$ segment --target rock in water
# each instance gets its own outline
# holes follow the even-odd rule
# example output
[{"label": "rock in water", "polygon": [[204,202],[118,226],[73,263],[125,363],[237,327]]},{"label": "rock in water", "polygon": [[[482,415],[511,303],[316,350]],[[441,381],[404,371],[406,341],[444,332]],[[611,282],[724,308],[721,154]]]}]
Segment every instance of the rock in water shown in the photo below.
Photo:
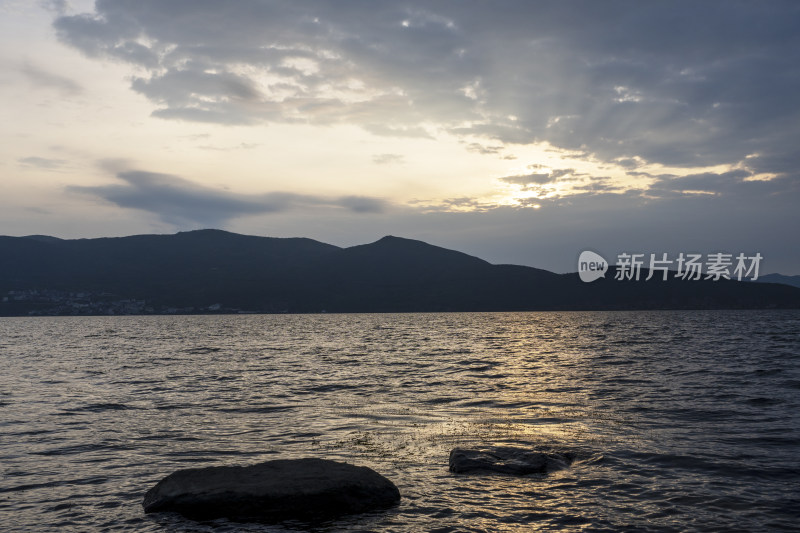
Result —
[{"label": "rock in water", "polygon": [[274,522],[287,519],[318,520],[390,507],[400,500],[399,490],[392,482],[371,469],[334,461],[314,458],[292,460],[273,460],[250,466],[222,466],[179,470],[163,479],[146,493],[143,503],[145,513],[173,511],[194,519],[228,518],[237,521]]},{"label": "rock in water", "polygon": [[456,448],[451,451],[449,461],[450,472],[459,473],[494,472],[521,476],[536,473],[545,473],[565,468],[571,464],[574,459],[574,453],[545,453],[513,447],[494,446],[471,449]]}]

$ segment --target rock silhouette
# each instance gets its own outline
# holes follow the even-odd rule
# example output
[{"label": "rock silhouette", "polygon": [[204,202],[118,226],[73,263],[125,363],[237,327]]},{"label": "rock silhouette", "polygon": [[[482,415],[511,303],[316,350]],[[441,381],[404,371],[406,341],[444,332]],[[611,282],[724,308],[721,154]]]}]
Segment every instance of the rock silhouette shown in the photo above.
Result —
[{"label": "rock silhouette", "polygon": [[449,468],[451,472],[461,474],[493,472],[521,476],[531,474],[542,474],[562,469],[567,467],[574,461],[574,454],[568,452],[562,453],[546,453],[513,447],[499,446],[470,449],[455,448],[451,451],[449,459]]},{"label": "rock silhouette", "polygon": [[179,470],[163,479],[146,493],[143,503],[145,513],[173,511],[193,519],[227,518],[236,521],[274,522],[287,519],[318,520],[390,507],[400,500],[399,490],[392,482],[371,469],[334,461],[314,458],[291,460],[273,460],[249,466],[222,466]]}]

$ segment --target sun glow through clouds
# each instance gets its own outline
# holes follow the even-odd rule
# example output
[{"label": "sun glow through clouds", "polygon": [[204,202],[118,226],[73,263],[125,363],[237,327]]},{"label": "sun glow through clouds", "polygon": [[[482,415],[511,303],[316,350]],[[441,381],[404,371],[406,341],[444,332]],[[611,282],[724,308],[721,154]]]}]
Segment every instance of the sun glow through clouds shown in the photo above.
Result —
[{"label": "sun glow through clouds", "polygon": [[[322,239],[345,221],[324,208],[324,198],[365,196],[384,208],[380,213],[350,212],[345,225],[365,236],[373,228],[414,228],[411,235],[436,233],[449,212],[481,229],[494,216],[498,221],[481,241],[488,244],[513,227],[514,238],[528,242],[529,223],[499,222],[510,209],[522,217],[539,208],[538,221],[581,205],[609,235],[636,232],[646,221],[620,227],[620,205],[630,206],[641,217],[657,203],[675,227],[725,218],[734,205],[739,212],[752,210],[762,230],[722,231],[731,240],[747,235],[778,234],[796,214],[797,93],[793,36],[776,39],[793,15],[780,6],[768,9],[756,3],[718,9],[714,1],[690,12],[660,4],[632,3],[626,18],[614,7],[576,11],[560,4],[544,10],[538,2],[517,2],[500,14],[481,4],[379,4],[358,13],[349,6],[243,3],[80,2],[3,2],[0,20],[2,113],[0,219],[12,234],[65,232],[60,236],[91,236],[104,227],[115,234],[186,229],[211,223],[199,210],[186,227],[175,225],[147,190],[136,208],[115,203],[113,194],[78,194],[75,186],[120,185],[119,171],[109,171],[105,160],[125,161],[125,169],[181,178],[187,202],[193,186],[250,195],[299,194],[321,200],[265,216],[233,212],[219,224],[255,234],[303,234]],[[656,40],[668,18],[682,45],[668,46]],[[656,232],[669,241],[673,232],[662,229]]]}]

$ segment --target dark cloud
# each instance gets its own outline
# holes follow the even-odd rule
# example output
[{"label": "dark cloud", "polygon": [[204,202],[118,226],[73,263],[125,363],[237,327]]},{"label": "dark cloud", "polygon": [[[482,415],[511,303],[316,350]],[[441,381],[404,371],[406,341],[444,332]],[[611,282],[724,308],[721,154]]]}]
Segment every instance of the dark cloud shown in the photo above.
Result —
[{"label": "dark cloud", "polygon": [[[220,100],[230,101],[234,103],[233,108],[237,105],[246,105],[258,102],[264,98],[255,87],[252,81],[245,77],[229,73],[210,73],[191,70],[169,71],[162,76],[150,79],[134,78],[132,88],[154,101],[164,105],[169,109],[183,109],[198,102]],[[187,88],[191,88],[191,92],[187,92]]]},{"label": "dark cloud", "polygon": [[624,189],[620,186],[607,183],[609,178],[601,177],[603,178],[593,178],[593,181],[587,184],[574,186],[572,190],[596,193],[620,192]]},{"label": "dark cloud", "polygon": [[[385,209],[385,202],[379,199],[361,196],[343,196],[331,202],[335,205],[346,208],[355,213],[382,213]],[[320,201],[315,199],[315,203]]]},{"label": "dark cloud", "polygon": [[59,17],[54,24],[62,40],[92,56],[112,57],[142,67],[144,74],[134,78],[132,87],[159,106],[156,117],[238,125],[272,120],[358,124],[379,135],[430,136],[428,123],[457,134],[484,134],[510,144],[545,140],[560,148],[576,150],[632,168],[641,160],[683,167],[734,164],[752,155],[749,164],[785,173],[798,158],[794,143],[800,121],[800,71],[795,67],[800,53],[800,6],[797,2],[677,1],[640,2],[631,0],[551,2],[522,0],[505,3],[502,10],[480,1],[389,2],[365,5],[357,0],[297,2],[244,0],[238,2],[134,0],[99,0],[93,13]]},{"label": "dark cloud", "polygon": [[[639,172],[628,172],[639,177],[649,177],[654,180],[644,194],[651,198],[686,197],[704,195],[739,199],[743,201],[748,199],[753,202],[775,201],[778,196],[793,196],[800,192],[800,174],[781,174],[768,179],[761,179],[745,168],[722,173],[710,172],[680,176],[667,174],[655,175]],[[797,219],[796,213],[789,211],[785,213],[787,221]]]},{"label": "dark cloud", "polygon": [[618,158],[613,162],[621,167],[627,169],[634,169],[641,166],[642,162],[634,158],[626,158]]},{"label": "dark cloud", "polygon": [[[567,176],[571,176],[575,177],[584,175],[586,174],[578,173],[572,168],[568,168],[566,169],[555,169],[550,172],[550,176],[551,180],[558,180]],[[564,179],[560,181],[565,181]]]},{"label": "dark cloud", "polygon": [[[554,169],[544,173],[533,173],[525,175],[510,176],[499,178],[499,180],[505,183],[521,186],[525,190],[538,185],[543,185],[556,182],[575,181],[581,176],[586,176],[586,174],[576,172],[575,169],[569,168],[565,169]],[[542,165],[529,165],[528,169],[541,169]],[[607,179],[605,178],[591,178],[594,179]]]},{"label": "dark cloud", "polygon": [[117,177],[122,183],[98,186],[69,186],[67,191],[92,195],[121,207],[142,210],[158,215],[165,222],[181,227],[201,225],[212,227],[222,227],[227,221],[242,216],[284,212],[297,209],[320,208],[342,209],[354,213],[379,213],[385,210],[386,204],[380,199],[357,196],[345,196],[336,198],[281,192],[253,195],[238,194],[197,184],[177,176],[136,170],[117,172]]},{"label": "dark cloud", "polygon": [[511,176],[499,178],[499,180],[505,183],[526,187],[530,185],[539,184],[539,185],[549,183],[554,181],[549,173],[535,173],[533,174],[515,176]]},{"label": "dark cloud", "polygon": [[[693,174],[679,177],[675,176],[660,176],[655,183],[650,186],[649,193],[656,194],[660,192],[688,194],[702,193],[715,194],[723,194],[742,187],[745,183],[745,178],[751,177],[751,172],[744,170],[736,170],[731,172],[721,173],[711,173]],[[749,182],[755,184],[759,182]]]}]

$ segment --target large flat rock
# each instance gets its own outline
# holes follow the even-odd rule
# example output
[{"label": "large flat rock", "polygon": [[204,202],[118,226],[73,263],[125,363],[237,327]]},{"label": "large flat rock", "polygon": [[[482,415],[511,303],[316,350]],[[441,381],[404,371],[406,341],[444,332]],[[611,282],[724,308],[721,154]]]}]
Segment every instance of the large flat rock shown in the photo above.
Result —
[{"label": "large flat rock", "polygon": [[163,479],[146,493],[143,503],[145,513],[173,511],[194,519],[208,519],[224,517],[237,521],[273,522],[288,519],[317,520],[390,507],[400,500],[399,490],[392,482],[371,469],[334,461],[314,458],[291,460],[273,460],[249,466],[224,466],[179,470]]},{"label": "large flat rock", "polygon": [[532,474],[541,474],[565,468],[573,462],[574,454],[567,452],[544,452],[509,446],[489,446],[470,449],[456,448],[451,451],[449,459],[449,468],[451,472],[463,474],[474,473],[498,473],[522,476]]}]

